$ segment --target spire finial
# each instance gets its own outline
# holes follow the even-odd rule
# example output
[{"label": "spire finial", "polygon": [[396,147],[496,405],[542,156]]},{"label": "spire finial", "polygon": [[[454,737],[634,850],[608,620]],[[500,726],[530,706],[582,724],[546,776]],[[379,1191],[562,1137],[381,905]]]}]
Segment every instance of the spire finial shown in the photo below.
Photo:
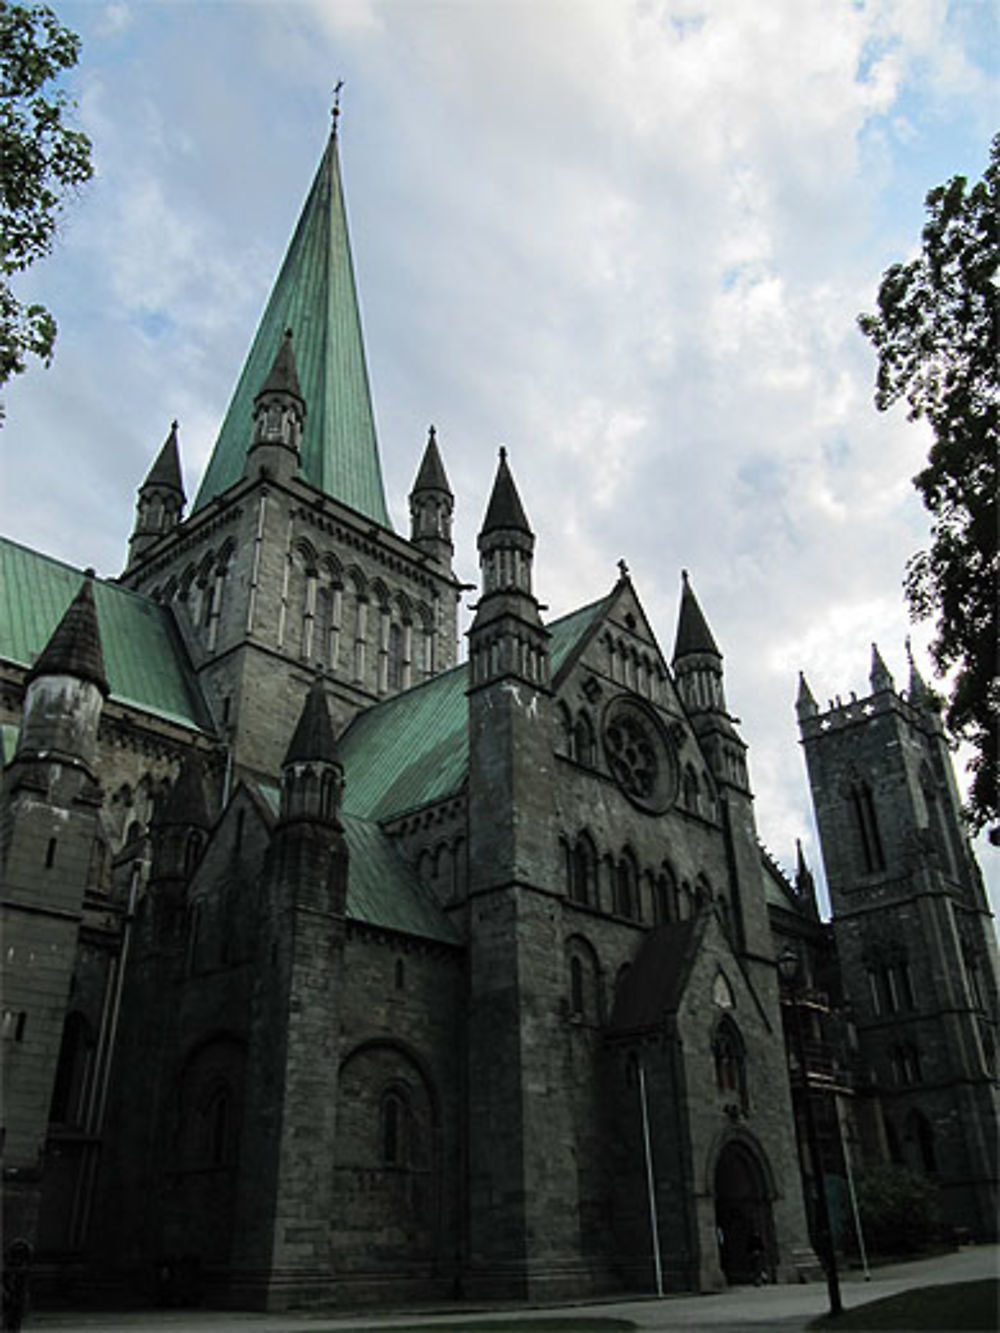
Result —
[{"label": "spire finial", "polygon": [[499,445],[499,457],[501,462],[506,461],[507,453],[506,447],[503,445]]},{"label": "spire finial", "polygon": [[332,126],[332,132],[335,138],[337,133],[338,120],[341,113],[340,100],[341,91],[344,86],[344,79],[338,79],[333,92],[333,105],[331,110]]},{"label": "spire finial", "polygon": [[429,425],[428,438],[428,442],[436,441],[436,428],[434,424]]},{"label": "spire finial", "polygon": [[620,558],[617,563],[620,575],[623,579],[628,577],[629,571],[628,565],[624,558]]}]

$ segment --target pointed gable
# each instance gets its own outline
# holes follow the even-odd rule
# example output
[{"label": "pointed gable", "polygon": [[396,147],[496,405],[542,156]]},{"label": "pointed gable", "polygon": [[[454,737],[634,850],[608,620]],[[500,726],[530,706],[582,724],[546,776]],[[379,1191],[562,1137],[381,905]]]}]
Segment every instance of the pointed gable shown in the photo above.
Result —
[{"label": "pointed gable", "polygon": [[253,403],[276,363],[286,329],[293,329],[298,380],[307,411],[301,446],[301,475],[309,484],[391,530],[383,485],[344,204],[335,134],[331,134],[287,253],[264,312],[194,504],[196,511],[241,479],[251,438]]}]

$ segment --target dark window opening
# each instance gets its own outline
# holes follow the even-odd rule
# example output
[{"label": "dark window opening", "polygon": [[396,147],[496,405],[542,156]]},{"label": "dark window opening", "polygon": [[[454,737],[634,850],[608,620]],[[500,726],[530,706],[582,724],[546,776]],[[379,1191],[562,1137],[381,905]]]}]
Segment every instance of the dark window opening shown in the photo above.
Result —
[{"label": "dark window opening", "polygon": [[54,863],[57,844],[57,839],[50,838],[47,845],[45,861],[45,868],[51,868]]},{"label": "dark window opening", "polygon": [[885,862],[874,803],[870,787],[866,784],[861,784],[852,790],[851,797],[856,826],[860,840],[864,867],[869,874],[885,869]]}]

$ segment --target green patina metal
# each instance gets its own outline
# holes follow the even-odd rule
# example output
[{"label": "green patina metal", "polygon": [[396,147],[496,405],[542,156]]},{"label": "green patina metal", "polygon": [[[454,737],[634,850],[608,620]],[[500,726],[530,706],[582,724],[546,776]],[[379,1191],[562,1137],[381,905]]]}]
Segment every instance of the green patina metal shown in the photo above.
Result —
[{"label": "green patina metal", "polygon": [[[389,837],[373,822],[342,812],[341,821],[349,855],[347,915],[350,920],[412,936],[453,944],[459,943],[459,935],[438,903],[423,885],[410,865],[400,856]],[[277,819],[280,803],[280,788],[274,784],[254,783],[273,816]]]},{"label": "green patina metal", "polygon": [[[439,801],[460,790],[468,769],[468,668],[465,663],[371,709],[356,718],[338,742],[346,776],[344,807],[350,813],[369,819],[384,819]],[[550,624],[550,668],[554,677],[599,619],[609,599],[604,598]]]},{"label": "green patina metal", "polygon": [[391,529],[381,472],[335,137],[331,135],[233,396],[194,505],[195,512],[242,478],[251,437],[253,402],[270,371],[286,328],[291,328],[297,371],[307,411],[301,447],[301,473],[309,483],[384,527]]},{"label": "green patina metal", "polygon": [[[212,731],[211,719],[192,668],[168,611],[145,597],[113,583],[95,580],[94,593],[105,663],[112,698],[153,715],[199,731]],[[79,570],[0,537],[0,658],[29,668],[39,656],[85,578]]]}]

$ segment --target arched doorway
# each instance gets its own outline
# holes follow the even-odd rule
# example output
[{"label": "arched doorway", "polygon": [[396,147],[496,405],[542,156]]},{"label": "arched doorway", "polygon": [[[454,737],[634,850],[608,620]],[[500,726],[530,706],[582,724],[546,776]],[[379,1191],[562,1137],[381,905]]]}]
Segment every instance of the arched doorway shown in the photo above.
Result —
[{"label": "arched doorway", "polygon": [[762,1272],[770,1279],[773,1275],[775,1261],[771,1204],[764,1171],[758,1159],[745,1144],[731,1141],[720,1152],[715,1169],[714,1188],[717,1236],[720,1250],[720,1265],[730,1285],[754,1282]]}]

